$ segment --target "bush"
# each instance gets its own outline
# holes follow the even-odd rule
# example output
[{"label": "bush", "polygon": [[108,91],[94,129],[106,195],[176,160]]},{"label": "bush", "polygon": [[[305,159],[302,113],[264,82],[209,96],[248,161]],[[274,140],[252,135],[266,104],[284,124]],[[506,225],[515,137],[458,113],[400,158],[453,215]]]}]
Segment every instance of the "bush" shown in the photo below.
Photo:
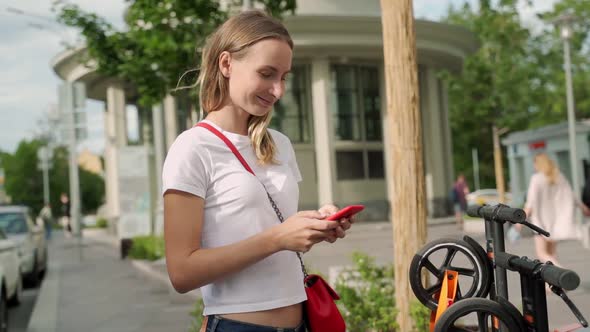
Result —
[{"label": "bush", "polygon": [[336,282],[335,288],[341,298],[339,302],[349,331],[366,331],[370,329],[378,331],[395,331],[397,327],[393,280],[393,268],[377,266],[372,258],[365,254],[359,253],[354,253],[352,258],[354,263],[354,268],[344,270]]},{"label": "bush", "polygon": [[143,259],[153,261],[162,258],[164,255],[164,241],[163,237],[155,236],[140,236],[132,238],[132,243],[131,248],[129,252],[129,257],[136,259]]},{"label": "bush", "polygon": [[[395,303],[394,274],[392,265],[386,266],[379,266],[375,264],[374,259],[363,253],[354,253],[352,258],[354,263],[353,268],[345,269],[336,282],[335,288],[340,296],[338,303],[347,325],[347,330],[353,332],[373,331],[386,332],[398,331],[397,314]],[[419,302],[415,301],[411,304],[410,313],[415,325],[414,332],[428,331],[430,311]]]},{"label": "bush", "polygon": [[430,322],[431,310],[418,301],[416,300],[411,303],[410,310],[410,315],[414,323],[414,332],[425,332],[429,331],[430,326]]},{"label": "bush", "polygon": [[101,228],[107,228],[108,226],[108,221],[104,218],[99,218],[96,223],[96,227]]}]

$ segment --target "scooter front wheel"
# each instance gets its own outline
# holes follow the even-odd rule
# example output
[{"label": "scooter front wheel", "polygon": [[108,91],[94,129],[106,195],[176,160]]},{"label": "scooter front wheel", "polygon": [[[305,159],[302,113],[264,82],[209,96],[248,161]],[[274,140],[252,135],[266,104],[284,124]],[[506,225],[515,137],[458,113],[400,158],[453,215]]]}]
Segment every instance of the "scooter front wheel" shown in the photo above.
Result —
[{"label": "scooter front wheel", "polygon": [[[420,302],[432,310],[436,310],[438,306],[438,300],[435,295],[441,291],[445,270],[452,270],[459,273],[459,290],[455,300],[457,301],[463,298],[480,297],[485,297],[490,287],[491,275],[488,262],[477,253],[476,249],[464,240],[448,238],[443,238],[428,243],[416,253],[410,265],[409,278],[412,290]],[[423,272],[427,272],[428,280],[423,280],[422,276]],[[426,286],[430,280],[433,286]]]}]

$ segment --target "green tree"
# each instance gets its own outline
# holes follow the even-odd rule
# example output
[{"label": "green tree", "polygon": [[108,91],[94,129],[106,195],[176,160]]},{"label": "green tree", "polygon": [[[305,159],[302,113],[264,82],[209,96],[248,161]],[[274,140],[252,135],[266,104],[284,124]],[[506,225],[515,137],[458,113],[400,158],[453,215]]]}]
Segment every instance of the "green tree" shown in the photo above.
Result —
[{"label": "green tree", "polygon": [[[54,151],[53,167],[50,173],[50,181],[51,195],[50,199],[53,211],[59,215],[61,206],[60,197],[61,193],[66,193],[69,197],[69,156],[68,149],[64,146],[58,146]],[[83,168],[78,167],[81,201],[81,212],[84,214],[90,214],[95,213],[98,208],[104,203],[105,187],[104,179],[99,175],[91,172]]]},{"label": "green tree", "polygon": [[12,198],[12,202],[25,204],[31,207],[36,214],[41,209],[43,204],[43,185],[42,174],[37,168],[37,151],[44,143],[36,139],[31,141],[21,141],[18,146],[14,154],[8,154],[3,159],[3,164],[5,171],[5,187],[7,194]]},{"label": "green tree", "polygon": [[[36,215],[43,205],[43,181],[41,171],[37,169],[38,162],[37,153],[38,149],[46,143],[42,140],[34,139],[30,141],[24,140],[20,142],[14,154],[2,154],[2,165],[5,171],[5,187],[7,194],[11,197],[13,202],[30,206]],[[50,201],[54,215],[60,215],[60,193],[69,193],[68,153],[66,147],[56,147],[54,151],[53,166],[49,172],[50,188]],[[94,212],[104,201],[104,181],[100,176],[79,168],[81,200],[81,209],[83,213]]]},{"label": "green tree", "polygon": [[463,172],[470,178],[473,173],[471,157],[471,148],[479,149],[481,184],[486,187],[495,186],[492,138],[492,126],[507,127],[512,132],[566,121],[565,87],[562,46],[558,33],[549,21],[568,8],[574,9],[577,15],[586,19],[576,26],[576,34],[572,43],[572,60],[574,71],[574,86],[578,118],[590,115],[590,93],[588,89],[588,38],[590,11],[590,2],[581,0],[563,0],[557,3],[552,11],[539,15],[545,22],[540,32],[533,33],[521,23],[516,0],[506,0],[494,2],[487,0],[480,0],[477,9],[467,4],[459,8],[450,8],[446,21],[463,26],[475,33],[482,45],[478,51],[467,58],[462,72],[457,75],[444,72],[443,77],[449,84],[450,121],[454,144],[454,162],[456,170]]},{"label": "green tree", "polygon": [[105,186],[103,178],[99,175],[79,167],[79,175],[81,198],[81,210],[83,214],[95,214],[97,210],[104,202]]},{"label": "green tree", "polygon": [[577,119],[590,117],[590,92],[588,88],[590,81],[590,2],[581,0],[561,0],[555,4],[553,10],[538,14],[545,23],[543,31],[534,37],[531,43],[531,57],[534,62],[540,65],[537,82],[542,88],[543,93],[539,95],[538,104],[546,107],[538,109],[538,115],[533,118],[533,126],[536,127],[551,123],[563,122],[567,119],[566,90],[565,75],[563,67],[564,60],[563,45],[559,30],[551,21],[560,15],[569,11],[573,12],[578,19],[573,26],[573,33],[570,45],[571,49],[571,57],[574,95],[576,104],[575,111]]},{"label": "green tree", "polygon": [[[125,14],[125,21],[128,28],[124,31],[118,31],[105,19],[95,14],[85,12],[75,5],[62,1],[56,1],[53,5],[60,23],[79,29],[83,37],[88,52],[86,60],[89,64],[95,64],[98,72],[129,82],[137,89],[141,106],[149,107],[161,101],[168,91],[175,87],[182,74],[197,67],[200,62],[201,50],[207,36],[228,17],[228,13],[219,9],[219,0],[128,0],[129,6]],[[252,2],[262,4],[271,15],[280,16],[286,11],[295,12],[295,0],[260,0]],[[194,82],[196,71],[185,77],[189,85]]]},{"label": "green tree", "polygon": [[527,64],[526,44],[530,36],[529,31],[521,25],[515,1],[502,1],[493,7],[489,1],[481,0],[476,11],[468,3],[458,9],[451,8],[446,20],[451,23],[462,25],[475,33],[481,44],[480,50],[466,59],[462,73],[456,76],[448,74],[443,75],[449,84],[450,121],[454,144],[454,163],[457,170],[465,173],[468,177],[472,174],[471,149],[478,148],[479,152],[482,186],[494,186],[494,179],[492,133],[492,126],[508,127],[512,130],[524,129],[528,127],[528,109],[533,96],[529,93],[527,81],[534,68]]}]

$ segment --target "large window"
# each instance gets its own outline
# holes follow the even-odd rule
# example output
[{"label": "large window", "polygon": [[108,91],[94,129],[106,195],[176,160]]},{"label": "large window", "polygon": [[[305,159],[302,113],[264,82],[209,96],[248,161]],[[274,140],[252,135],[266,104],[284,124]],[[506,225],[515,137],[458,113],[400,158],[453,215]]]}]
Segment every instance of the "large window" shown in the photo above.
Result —
[{"label": "large window", "polygon": [[275,104],[273,116],[269,126],[287,135],[293,143],[307,143],[311,142],[310,118],[309,117],[310,104],[309,91],[310,83],[308,66],[302,65],[297,65],[292,67],[291,73],[289,74],[285,83],[285,92],[282,98]]},{"label": "large window", "polygon": [[336,147],[337,179],[357,179],[384,178],[380,88],[380,78],[377,66],[363,65],[338,65],[331,66],[331,75],[332,111]]},{"label": "large window", "polygon": [[377,67],[369,66],[332,65],[331,76],[333,99],[333,107],[332,112],[334,119],[335,136],[336,140],[369,141],[382,141],[381,115],[379,85],[380,80]]}]

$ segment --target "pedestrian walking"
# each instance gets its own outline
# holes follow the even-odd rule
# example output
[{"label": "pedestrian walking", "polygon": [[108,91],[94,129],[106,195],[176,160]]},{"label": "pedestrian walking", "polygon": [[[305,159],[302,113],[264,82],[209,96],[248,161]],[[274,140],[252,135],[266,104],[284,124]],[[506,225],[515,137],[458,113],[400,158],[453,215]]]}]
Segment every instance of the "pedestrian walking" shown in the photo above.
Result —
[{"label": "pedestrian walking", "polygon": [[539,153],[534,159],[535,172],[530,179],[525,206],[525,212],[532,223],[546,230],[552,235],[548,238],[535,234],[535,248],[537,256],[543,262],[550,261],[559,266],[557,258],[557,241],[576,238],[576,233],[574,221],[575,208],[579,207],[585,215],[590,215],[590,210],[587,205],[580,201],[565,177],[561,173],[553,160],[545,153]]},{"label": "pedestrian walking", "polygon": [[51,209],[51,205],[49,203],[44,205],[44,207],[40,210],[39,217],[42,221],[44,230],[45,230],[45,236],[47,240],[51,239],[51,235],[53,223],[53,217]]},{"label": "pedestrian walking", "polygon": [[455,215],[456,224],[459,229],[463,229],[463,215],[467,208],[467,204],[466,195],[470,193],[464,174],[459,174],[456,180],[453,185],[451,192],[451,196],[453,203]]},{"label": "pedestrian walking", "polygon": [[69,238],[72,234],[71,222],[70,215],[70,201],[68,195],[64,193],[63,192],[60,196],[61,208],[61,215],[60,222],[63,228],[64,232],[64,234]]},{"label": "pedestrian walking", "polygon": [[[297,212],[299,192],[298,183],[301,179],[293,147],[287,136],[267,127],[271,119],[273,106],[285,92],[285,81],[292,64],[293,42],[286,28],[277,20],[259,11],[246,11],[230,18],[209,37],[203,52],[199,78],[201,108],[208,114],[200,124],[213,129],[197,126],[179,135],[168,152],[163,169],[163,181],[166,257],[169,276],[176,290],[183,293],[198,288],[202,291],[207,331],[304,331],[302,303],[306,300],[301,266],[296,252],[306,252],[319,242],[333,242],[345,236],[345,232],[351,225],[351,220],[329,221],[324,218],[337,211],[334,205],[325,205],[318,210]],[[250,173],[223,140],[229,140],[255,174]],[[279,222],[278,213],[284,217],[284,222]],[[211,130],[220,132],[219,138]]]}]

